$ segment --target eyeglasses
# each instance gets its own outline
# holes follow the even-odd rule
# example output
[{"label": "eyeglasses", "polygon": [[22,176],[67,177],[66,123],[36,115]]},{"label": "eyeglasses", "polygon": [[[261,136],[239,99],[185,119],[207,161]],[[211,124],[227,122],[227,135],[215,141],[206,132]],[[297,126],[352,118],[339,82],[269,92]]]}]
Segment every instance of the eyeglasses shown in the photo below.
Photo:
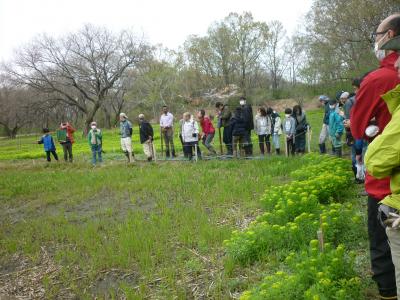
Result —
[{"label": "eyeglasses", "polygon": [[382,35],[387,33],[390,29],[387,29],[387,30],[379,32],[376,32],[372,33],[371,38],[373,40],[375,40],[378,35]]}]

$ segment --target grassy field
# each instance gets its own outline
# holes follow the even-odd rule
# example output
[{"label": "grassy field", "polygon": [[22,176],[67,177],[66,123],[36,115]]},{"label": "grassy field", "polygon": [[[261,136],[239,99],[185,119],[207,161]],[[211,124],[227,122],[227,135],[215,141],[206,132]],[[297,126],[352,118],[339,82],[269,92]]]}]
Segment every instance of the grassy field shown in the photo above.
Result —
[{"label": "grassy field", "polygon": [[[46,164],[43,159],[25,160],[17,158],[37,158],[43,156],[42,148],[32,143],[37,139],[33,136],[21,138],[20,150],[17,141],[0,141],[0,184],[0,298],[4,295],[24,296],[29,298],[70,299],[237,299],[243,291],[260,282],[264,276],[278,270],[288,250],[282,249],[255,263],[245,266],[237,265],[226,257],[223,242],[231,237],[232,231],[246,228],[263,210],[259,199],[269,187],[291,181],[290,172],[307,163],[300,157],[288,159],[282,156],[271,156],[264,159],[244,160],[223,160],[201,161],[197,163],[179,162],[138,163],[127,166],[118,155],[119,136],[114,132],[107,132],[105,142],[106,160],[101,167],[89,168],[87,144],[79,138],[75,150],[77,161],[73,164]],[[365,286],[365,299],[375,297],[368,273],[368,256],[364,217],[359,238],[353,239],[351,247],[358,253],[357,268]],[[342,201],[352,202],[358,211],[365,215],[364,200],[358,196],[361,187],[351,185]],[[312,148],[316,149],[316,140],[321,118],[320,112],[309,112],[308,116],[314,131]],[[142,151],[136,142],[136,151]]]},{"label": "grassy field", "polygon": [[[46,158],[43,149],[43,145],[38,145],[36,141],[42,137],[40,133],[30,135],[23,135],[19,136],[15,139],[0,139],[0,160],[10,160],[27,159]],[[111,130],[104,130],[103,135],[103,150],[106,152],[105,159],[125,159],[120,150],[120,142],[119,129],[113,129]],[[91,155],[88,143],[86,138],[82,136],[82,132],[79,131],[74,134],[76,142],[73,147],[73,152],[76,159],[82,161],[89,161]],[[311,111],[307,113],[307,117],[312,129],[311,147],[313,151],[317,151],[318,141],[318,137],[321,126],[322,115],[322,111]],[[133,131],[133,144],[134,152],[139,158],[144,159],[142,147],[139,142],[139,137],[138,126],[134,126]],[[159,158],[161,154],[161,145],[159,124],[153,124],[155,135],[154,142]],[[176,131],[174,143],[178,153],[182,154],[182,147]],[[220,148],[219,143],[219,135],[217,129],[214,141],[214,145],[218,153]],[[258,143],[257,136],[253,133],[252,139],[255,144],[254,149],[255,155],[259,154],[259,149],[256,143]],[[62,154],[62,146],[56,145],[58,154]],[[281,147],[284,152],[283,136],[281,136]],[[203,146],[201,149],[207,152]],[[54,132],[52,137],[56,138]]]}]

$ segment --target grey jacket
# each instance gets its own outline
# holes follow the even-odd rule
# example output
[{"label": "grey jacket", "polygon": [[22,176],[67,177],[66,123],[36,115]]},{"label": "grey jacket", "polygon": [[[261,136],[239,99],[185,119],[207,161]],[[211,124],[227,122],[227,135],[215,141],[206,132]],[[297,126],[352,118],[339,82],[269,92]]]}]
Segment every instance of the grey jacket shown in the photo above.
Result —
[{"label": "grey jacket", "polygon": [[289,136],[294,136],[296,131],[296,123],[295,119],[291,116],[287,118],[286,117],[283,125],[284,133]]}]

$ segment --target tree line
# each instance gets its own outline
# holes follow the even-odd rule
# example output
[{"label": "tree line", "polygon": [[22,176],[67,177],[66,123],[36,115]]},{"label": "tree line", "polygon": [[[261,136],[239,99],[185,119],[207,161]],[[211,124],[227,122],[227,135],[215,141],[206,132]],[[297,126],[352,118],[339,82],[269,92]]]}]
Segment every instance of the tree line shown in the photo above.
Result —
[{"label": "tree line", "polygon": [[280,21],[263,22],[255,20],[250,12],[232,13],[210,25],[206,35],[190,35],[179,50],[171,50],[158,45],[150,45],[139,35],[127,30],[113,32],[104,27],[86,25],[80,30],[57,38],[43,34],[16,50],[13,58],[0,66],[0,124],[6,136],[15,137],[20,129],[33,130],[42,127],[56,126],[62,120],[69,120],[87,129],[94,119],[100,120],[107,129],[116,125],[120,111],[136,112],[145,111],[149,119],[158,117],[161,106],[168,105],[175,111],[183,111],[186,107],[200,104],[206,107],[213,104],[214,99],[205,97],[209,92],[234,86],[240,95],[246,95],[255,105],[269,99],[275,99],[291,97],[298,98],[312,96],[318,93],[329,93],[350,85],[351,78],[359,76],[377,66],[372,50],[374,41],[371,34],[382,19],[391,13],[400,10],[399,0],[382,0],[378,2],[370,0],[315,0],[299,29],[289,36]]}]

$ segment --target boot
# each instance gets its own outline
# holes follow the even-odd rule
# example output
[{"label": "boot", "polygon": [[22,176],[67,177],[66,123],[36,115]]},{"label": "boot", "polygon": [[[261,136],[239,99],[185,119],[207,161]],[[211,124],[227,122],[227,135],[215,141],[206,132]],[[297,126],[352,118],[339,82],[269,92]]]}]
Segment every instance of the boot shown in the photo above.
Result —
[{"label": "boot", "polygon": [[338,157],[342,157],[342,147],[339,147],[335,148],[335,155]]},{"label": "boot", "polygon": [[326,152],[326,147],[325,143],[321,143],[323,144],[319,144],[320,153],[323,154],[327,153]]},{"label": "boot", "polygon": [[271,152],[271,145],[268,141],[266,144],[267,152],[267,154],[270,154]]},{"label": "boot", "polygon": [[280,155],[280,148],[277,148],[276,150],[276,154],[279,155]]},{"label": "boot", "polygon": [[124,153],[127,158],[127,162],[129,163],[130,161],[129,153],[126,151]]}]

